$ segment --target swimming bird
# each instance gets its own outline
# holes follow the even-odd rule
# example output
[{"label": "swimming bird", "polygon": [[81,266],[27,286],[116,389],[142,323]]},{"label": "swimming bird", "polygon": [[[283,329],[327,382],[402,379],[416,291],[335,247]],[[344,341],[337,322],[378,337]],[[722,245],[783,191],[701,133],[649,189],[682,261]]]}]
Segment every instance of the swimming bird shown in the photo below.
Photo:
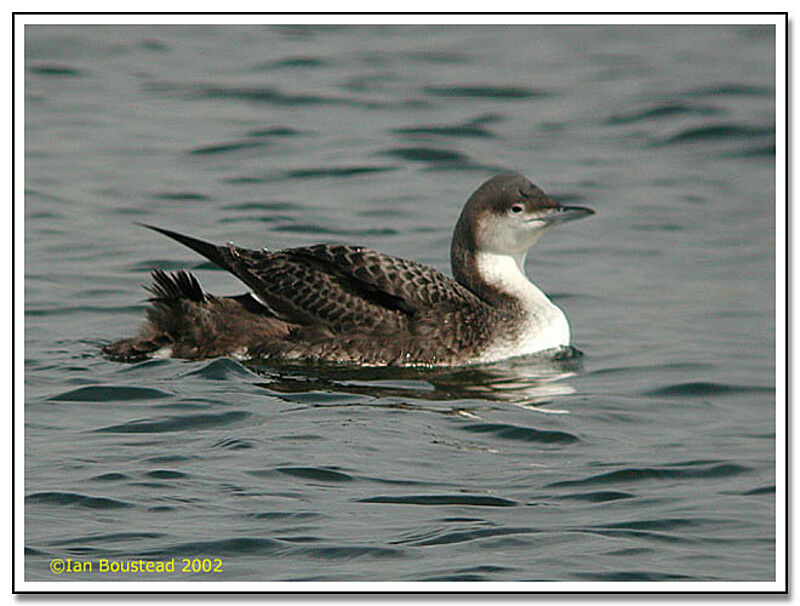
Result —
[{"label": "swimming bird", "polygon": [[525,255],[541,235],[554,226],[595,213],[591,208],[561,205],[522,175],[503,173],[484,182],[469,198],[460,215],[453,234],[450,255],[453,279],[426,265],[354,245],[322,244],[274,251],[246,249],[233,244],[217,245],[159,227],[143,225],[191,248],[242,281],[252,292],[236,296],[216,296],[206,293],[192,273],[153,271],[146,321],[138,335],[106,345],[102,352],[115,359],[131,361],[152,357],[173,357],[195,360],[226,356],[235,358],[338,363],[363,366],[456,366],[487,363],[564,347],[570,344],[570,328],[565,314],[524,275]]}]

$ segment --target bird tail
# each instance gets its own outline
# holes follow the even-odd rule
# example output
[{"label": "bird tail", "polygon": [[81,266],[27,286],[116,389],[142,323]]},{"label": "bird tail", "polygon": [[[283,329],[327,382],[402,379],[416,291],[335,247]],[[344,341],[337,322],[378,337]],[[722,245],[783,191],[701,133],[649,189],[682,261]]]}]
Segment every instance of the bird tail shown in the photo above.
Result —
[{"label": "bird tail", "polygon": [[137,224],[157,232],[177,241],[195,251],[223,269],[229,269],[229,264],[226,257],[227,248],[220,246],[189,236],[185,235],[166,229],[142,223]]}]

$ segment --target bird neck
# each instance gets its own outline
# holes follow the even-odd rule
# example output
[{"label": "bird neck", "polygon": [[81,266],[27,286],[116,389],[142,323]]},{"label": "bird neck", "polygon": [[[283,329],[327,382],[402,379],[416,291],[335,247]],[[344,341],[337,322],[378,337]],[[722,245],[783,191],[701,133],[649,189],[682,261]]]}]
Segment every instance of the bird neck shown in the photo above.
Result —
[{"label": "bird neck", "polygon": [[451,249],[451,269],[456,280],[486,302],[497,307],[508,307],[518,303],[527,307],[529,303],[537,301],[544,296],[538,288],[527,279],[524,269],[526,252],[517,256],[480,251],[468,240],[459,240],[455,238]]}]

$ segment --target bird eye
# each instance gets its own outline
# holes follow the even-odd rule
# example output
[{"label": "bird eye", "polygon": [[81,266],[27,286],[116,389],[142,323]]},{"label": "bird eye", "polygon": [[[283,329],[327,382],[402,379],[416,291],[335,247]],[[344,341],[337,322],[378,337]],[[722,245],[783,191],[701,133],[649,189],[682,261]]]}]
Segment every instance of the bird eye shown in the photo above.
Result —
[{"label": "bird eye", "polygon": [[515,204],[511,206],[511,211],[516,214],[522,212],[525,208],[521,205],[519,204]]}]

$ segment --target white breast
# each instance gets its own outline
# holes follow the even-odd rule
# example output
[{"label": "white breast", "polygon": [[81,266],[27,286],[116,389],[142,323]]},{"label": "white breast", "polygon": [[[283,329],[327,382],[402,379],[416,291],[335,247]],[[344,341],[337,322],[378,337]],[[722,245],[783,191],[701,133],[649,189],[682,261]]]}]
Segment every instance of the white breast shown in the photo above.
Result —
[{"label": "white breast", "polygon": [[507,336],[501,335],[480,357],[480,362],[492,362],[511,357],[531,354],[568,345],[570,341],[570,328],[566,317],[562,310],[552,303],[547,296],[524,275],[524,256],[517,259],[511,256],[488,253],[477,253],[477,268],[487,283],[514,297],[521,302],[525,314],[519,318],[520,325],[514,331],[515,337],[509,340]]}]

